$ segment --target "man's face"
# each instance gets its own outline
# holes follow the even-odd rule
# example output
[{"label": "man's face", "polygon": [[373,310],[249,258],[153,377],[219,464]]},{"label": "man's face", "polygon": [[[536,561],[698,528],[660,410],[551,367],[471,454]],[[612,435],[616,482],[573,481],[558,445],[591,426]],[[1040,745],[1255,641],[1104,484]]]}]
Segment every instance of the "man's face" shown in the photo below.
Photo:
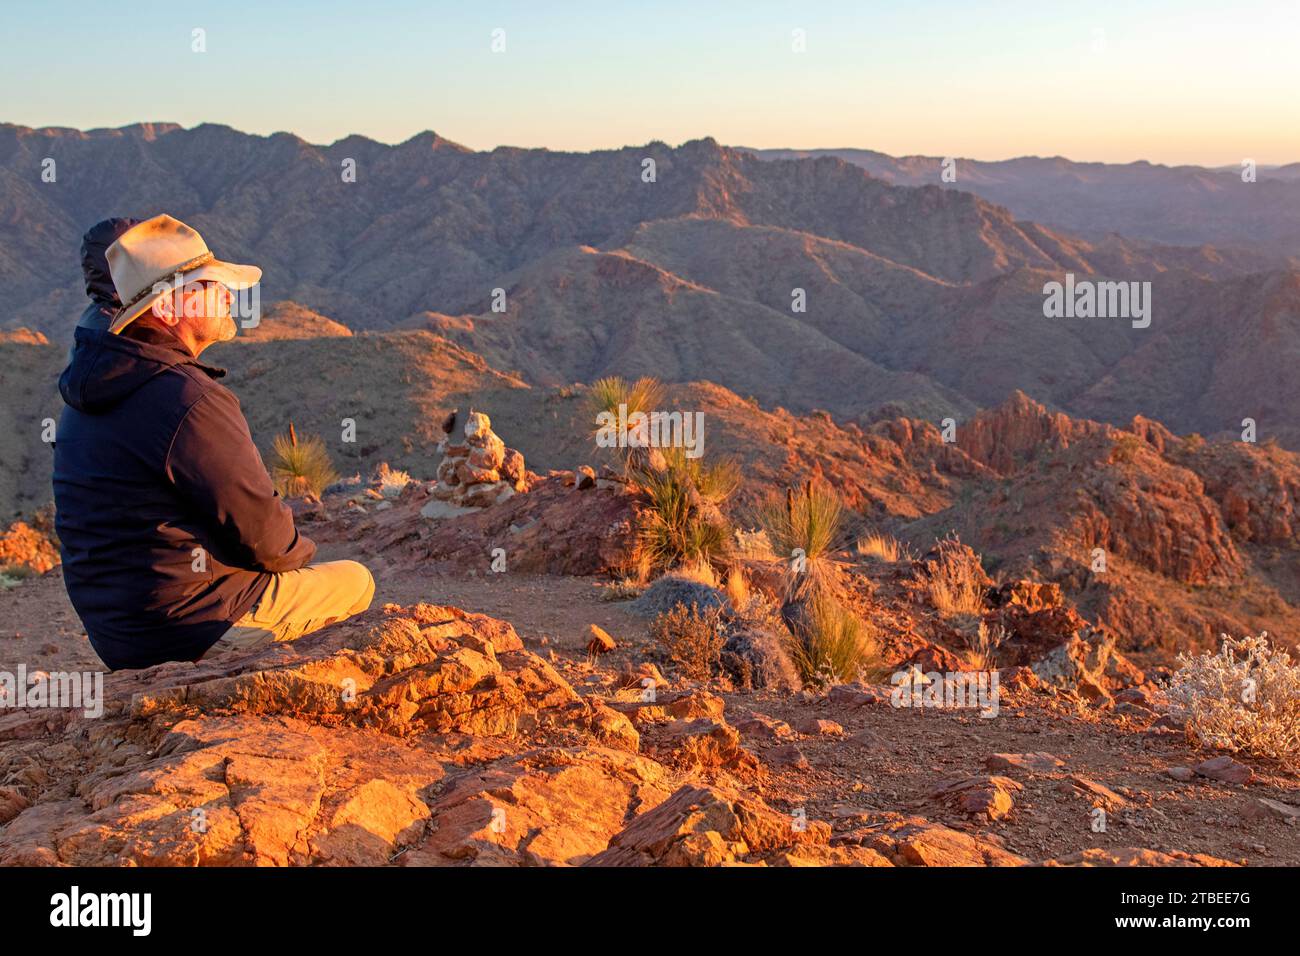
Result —
[{"label": "man's face", "polygon": [[233,339],[237,331],[231,311],[234,296],[225,285],[217,281],[205,280],[186,283],[183,287],[159,301],[160,318],[168,314],[167,324],[172,325],[178,335],[194,344],[200,350],[210,344]]}]

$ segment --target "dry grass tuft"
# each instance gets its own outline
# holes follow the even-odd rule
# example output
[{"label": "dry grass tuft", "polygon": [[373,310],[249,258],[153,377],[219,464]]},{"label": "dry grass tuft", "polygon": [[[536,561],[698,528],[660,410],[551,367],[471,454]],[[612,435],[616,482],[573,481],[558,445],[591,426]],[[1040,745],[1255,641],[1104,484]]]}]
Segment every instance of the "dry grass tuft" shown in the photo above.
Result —
[{"label": "dry grass tuft", "polygon": [[397,498],[405,488],[412,480],[409,472],[390,468],[387,462],[381,462],[377,470],[376,477],[379,483],[379,491],[384,498]]},{"label": "dry grass tuft", "polygon": [[739,612],[743,612],[750,604],[753,597],[748,579],[743,569],[738,566],[732,566],[726,575],[724,590],[732,608]]},{"label": "dry grass tuft", "polygon": [[856,553],[862,557],[871,557],[890,563],[897,563],[903,555],[903,549],[899,542],[893,537],[879,534],[871,534],[858,540],[856,544]]},{"label": "dry grass tuft", "polygon": [[928,590],[931,603],[942,618],[967,618],[981,615],[984,609],[984,574],[978,556],[974,556],[955,538],[948,538],[938,543],[938,560],[932,563],[932,571],[928,583]]},{"label": "dry grass tuft", "polygon": [[994,625],[991,629],[981,620],[976,629],[964,635],[967,645],[966,658],[975,670],[990,671],[998,669],[997,653],[1001,645],[1009,636],[1009,632],[1001,625]]}]

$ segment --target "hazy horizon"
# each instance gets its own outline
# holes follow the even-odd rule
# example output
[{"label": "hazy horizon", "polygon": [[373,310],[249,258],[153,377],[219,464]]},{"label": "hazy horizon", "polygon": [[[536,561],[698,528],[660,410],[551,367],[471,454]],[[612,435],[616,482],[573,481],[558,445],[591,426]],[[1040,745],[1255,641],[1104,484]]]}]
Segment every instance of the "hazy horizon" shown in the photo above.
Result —
[{"label": "hazy horizon", "polygon": [[[1252,0],[1227,10],[1206,2],[1104,0],[1085,11],[1055,12],[1023,0],[972,5],[936,0],[898,9],[834,3],[810,11],[772,0],[746,4],[743,16],[671,0],[652,9],[575,2],[562,15],[516,2],[483,3],[471,9],[403,0],[365,7],[363,18],[341,2],[288,3],[269,9],[240,0],[187,9],[150,1],[130,5],[133,16],[107,19],[102,8],[81,0],[55,1],[36,14],[10,14],[0,81],[23,94],[4,119],[31,127],[114,128],[161,116],[188,127],[209,121],[261,136],[287,130],[312,143],[329,143],[353,134],[392,144],[428,129],[478,151],[504,146],[587,152],[658,140],[674,144],[705,137],[754,149],[869,149],[895,156],[955,156],[991,161],[1028,156],[1063,156],[1076,161],[1232,167],[1248,157],[1264,167],[1300,161],[1300,132],[1286,94],[1300,82],[1300,62],[1288,47],[1300,24],[1300,8],[1271,0]],[[105,64],[120,57],[116,74]]]},{"label": "hazy horizon", "polygon": [[[395,146],[424,134],[434,134],[446,140],[479,152],[490,152],[495,149],[541,150],[562,153],[615,151],[647,145],[651,140],[579,150],[542,145],[525,145],[504,142],[480,148],[471,146],[458,137],[437,129],[421,129],[399,139],[385,140],[363,134],[353,133],[326,141],[311,139],[292,129],[279,129],[261,133],[214,121],[183,124],[170,119],[139,120],[108,127],[72,127],[55,124],[18,123],[0,117],[0,123],[38,129],[68,129],[87,134],[104,130],[116,130],[138,126],[177,125],[188,131],[204,125],[223,126],[241,134],[266,138],[286,134],[295,136],[313,146],[325,149],[345,139],[359,136],[387,146]],[[822,152],[827,153],[854,151],[876,152],[899,159],[943,159],[936,154],[894,153],[868,145],[783,145],[757,146],[751,143],[724,142],[717,137],[706,135],[676,142],[665,141],[670,148],[678,148],[687,142],[710,138],[729,148],[754,151]],[[956,160],[986,163],[1006,162],[1024,159],[1062,159],[1075,163],[1101,163],[1107,165],[1125,165],[1141,163],[1169,168],[1192,167],[1211,169],[1237,169],[1238,163],[1212,165],[1193,162],[1157,162],[1144,158],[1114,161],[1085,159],[1058,153],[1021,154],[1002,156],[973,156],[958,152],[953,156]],[[1277,162],[1260,162],[1258,168],[1271,169],[1300,163],[1300,159]]]}]

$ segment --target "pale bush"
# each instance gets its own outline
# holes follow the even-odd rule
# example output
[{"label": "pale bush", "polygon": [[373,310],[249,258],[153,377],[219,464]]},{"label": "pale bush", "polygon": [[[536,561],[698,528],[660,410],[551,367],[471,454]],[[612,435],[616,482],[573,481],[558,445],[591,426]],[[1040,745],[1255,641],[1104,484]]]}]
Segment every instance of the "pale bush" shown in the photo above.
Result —
[{"label": "pale bush", "polygon": [[1205,746],[1290,761],[1300,757],[1300,668],[1284,650],[1269,645],[1266,631],[1259,636],[1236,639],[1223,635],[1220,651],[1196,656],[1178,655],[1179,669],[1172,678],[1168,691],[1172,714],[1184,719],[1190,739]]},{"label": "pale bush", "polygon": [[746,530],[738,528],[734,530],[735,539],[733,549],[738,556],[768,560],[774,560],[776,556],[766,532],[760,529],[756,530]]}]

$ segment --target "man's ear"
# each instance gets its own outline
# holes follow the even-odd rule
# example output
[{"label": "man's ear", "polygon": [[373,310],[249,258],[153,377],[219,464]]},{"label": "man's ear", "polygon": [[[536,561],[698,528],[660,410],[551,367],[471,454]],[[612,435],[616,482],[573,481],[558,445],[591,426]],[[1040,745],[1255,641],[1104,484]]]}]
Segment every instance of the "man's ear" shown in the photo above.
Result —
[{"label": "man's ear", "polygon": [[160,296],[155,302],[151,311],[157,320],[170,327],[177,326],[179,318],[176,314],[173,297],[173,293],[169,290],[167,294]]}]

